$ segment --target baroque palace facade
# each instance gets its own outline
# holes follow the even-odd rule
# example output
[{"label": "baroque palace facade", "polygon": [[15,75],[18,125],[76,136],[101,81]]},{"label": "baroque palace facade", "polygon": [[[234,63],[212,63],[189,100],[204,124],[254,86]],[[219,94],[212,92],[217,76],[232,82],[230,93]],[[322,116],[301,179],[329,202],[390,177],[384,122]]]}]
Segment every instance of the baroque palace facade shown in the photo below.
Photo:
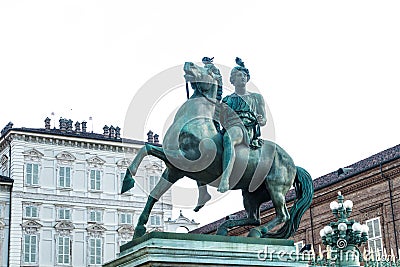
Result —
[{"label": "baroque palace facade", "polygon": [[[354,219],[359,222],[369,226],[369,240],[367,244],[367,249],[377,250],[381,251],[385,248],[387,252],[394,251],[399,258],[400,237],[400,145],[397,145],[353,164],[313,180],[315,192],[311,206],[304,214],[298,230],[293,238],[299,250],[306,244],[312,244],[315,252],[322,243],[319,233],[322,228],[335,220],[330,209],[330,202],[336,200],[339,190],[346,199],[352,200],[354,204],[350,219]],[[276,215],[271,202],[262,204],[261,212],[262,224],[268,222]],[[192,233],[214,234],[217,228],[226,218],[222,219],[196,229]],[[229,231],[229,235],[246,237],[251,227],[237,227]],[[288,209],[292,206],[295,195],[293,189],[287,193]],[[228,216],[232,218],[242,218],[246,215],[244,210]]]},{"label": "baroque palace facade", "polygon": [[[156,158],[146,157],[135,177],[135,187],[121,196],[120,190],[126,169],[144,142],[122,139],[119,127],[103,127],[104,133],[98,134],[87,131],[86,122],[76,122],[73,129],[72,120],[60,119],[60,125],[58,129],[50,127],[50,119],[46,118],[44,128],[13,128],[11,122],[1,131],[0,142],[0,266],[99,266],[115,258],[119,250],[119,246],[131,240],[137,219],[147,200],[148,193],[156,184],[162,173],[163,163]],[[160,199],[150,217],[148,225],[149,231],[168,231],[169,224],[174,230],[182,226],[190,230],[199,225],[181,215],[178,220],[171,220],[172,213],[171,192],[169,191]],[[157,136],[149,133],[149,142],[158,143]]]}]

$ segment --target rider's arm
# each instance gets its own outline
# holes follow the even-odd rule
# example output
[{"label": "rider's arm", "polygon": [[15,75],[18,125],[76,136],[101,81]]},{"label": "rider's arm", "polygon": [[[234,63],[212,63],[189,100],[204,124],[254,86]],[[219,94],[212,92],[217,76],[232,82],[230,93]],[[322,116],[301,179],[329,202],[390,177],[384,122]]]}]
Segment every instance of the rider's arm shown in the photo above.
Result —
[{"label": "rider's arm", "polygon": [[267,121],[266,115],[265,104],[263,97],[261,94],[256,94],[257,98],[257,111],[256,109],[258,124],[259,122],[260,126],[265,126]]}]

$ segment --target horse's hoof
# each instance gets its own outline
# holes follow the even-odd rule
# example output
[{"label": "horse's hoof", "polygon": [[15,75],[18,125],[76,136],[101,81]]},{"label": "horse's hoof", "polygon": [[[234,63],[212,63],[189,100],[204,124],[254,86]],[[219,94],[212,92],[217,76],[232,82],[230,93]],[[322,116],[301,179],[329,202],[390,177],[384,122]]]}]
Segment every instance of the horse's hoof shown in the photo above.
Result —
[{"label": "horse's hoof", "polygon": [[137,225],[139,226],[136,226],[134,233],[133,239],[138,238],[142,236],[146,233],[146,227],[142,225]]},{"label": "horse's hoof", "polygon": [[248,235],[248,237],[250,237],[261,238],[262,234],[261,233],[258,229],[252,228]]},{"label": "horse's hoof", "polygon": [[268,228],[266,227],[260,227],[261,232],[262,236],[263,237],[267,235],[268,233]]},{"label": "horse's hoof", "polygon": [[217,229],[216,235],[225,236],[229,235],[228,234],[228,232],[227,228],[222,227],[221,229],[221,227]]},{"label": "horse's hoof", "polygon": [[202,205],[197,205],[194,209],[193,211],[198,212],[203,206],[204,208],[204,204]]},{"label": "horse's hoof", "polygon": [[134,187],[135,181],[128,169],[127,171],[124,178],[122,187],[121,192],[121,194],[128,191],[132,188]]}]

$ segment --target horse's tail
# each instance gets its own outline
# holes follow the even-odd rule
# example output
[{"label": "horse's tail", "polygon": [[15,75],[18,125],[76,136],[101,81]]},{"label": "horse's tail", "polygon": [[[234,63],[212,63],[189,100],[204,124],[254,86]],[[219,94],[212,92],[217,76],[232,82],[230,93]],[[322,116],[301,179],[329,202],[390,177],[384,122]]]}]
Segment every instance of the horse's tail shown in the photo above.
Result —
[{"label": "horse's tail", "polygon": [[299,226],[302,217],[305,212],[310,206],[312,201],[314,190],[311,175],[304,169],[300,167],[296,166],[297,171],[294,183],[296,198],[294,203],[290,210],[290,218],[277,232],[268,234],[268,237],[278,238],[282,238],[286,239],[294,235]]}]

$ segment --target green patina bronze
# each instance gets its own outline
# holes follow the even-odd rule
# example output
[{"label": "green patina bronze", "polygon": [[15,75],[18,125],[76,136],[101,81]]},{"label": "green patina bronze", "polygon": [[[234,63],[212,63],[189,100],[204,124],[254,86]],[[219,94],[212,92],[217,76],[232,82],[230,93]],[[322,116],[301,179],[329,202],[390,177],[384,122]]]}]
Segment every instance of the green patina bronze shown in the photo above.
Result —
[{"label": "green patina bronze", "polygon": [[[279,146],[272,141],[260,139],[259,127],[266,124],[264,101],[261,95],[247,92],[246,84],[251,76],[240,59],[235,60],[239,65],[231,71],[231,82],[235,87],[235,94],[225,97],[221,105],[220,101],[222,93],[222,79],[218,68],[212,64],[212,59],[203,58],[204,68],[187,61],[184,66],[185,78],[195,91],[178,110],[172,124],[165,134],[162,147],[147,143],[138,153],[127,170],[121,192],[126,192],[134,186],[134,179],[140,163],[146,155],[152,155],[164,161],[167,166],[160,180],[149,196],[146,205],[139,218],[134,235],[134,239],[143,236],[146,232],[145,224],[155,203],[174,183],[185,176],[197,181],[199,188],[199,204],[196,210],[200,209],[209,198],[205,185],[217,187],[221,191],[242,189],[244,207],[247,214],[247,218],[227,220],[220,225],[217,231],[217,235],[227,235],[229,228],[248,225],[255,226],[250,232],[248,236],[261,237],[288,238],[294,234],[298,227],[302,216],[311,203],[313,192],[312,178],[304,169],[295,166],[290,156]],[[260,210],[261,203],[272,200],[277,216],[261,227]],[[286,206],[285,195],[293,185],[295,189],[297,198],[289,213]],[[270,232],[274,227],[283,223],[283,226],[276,232]],[[224,129],[219,129],[220,121]]]}]

